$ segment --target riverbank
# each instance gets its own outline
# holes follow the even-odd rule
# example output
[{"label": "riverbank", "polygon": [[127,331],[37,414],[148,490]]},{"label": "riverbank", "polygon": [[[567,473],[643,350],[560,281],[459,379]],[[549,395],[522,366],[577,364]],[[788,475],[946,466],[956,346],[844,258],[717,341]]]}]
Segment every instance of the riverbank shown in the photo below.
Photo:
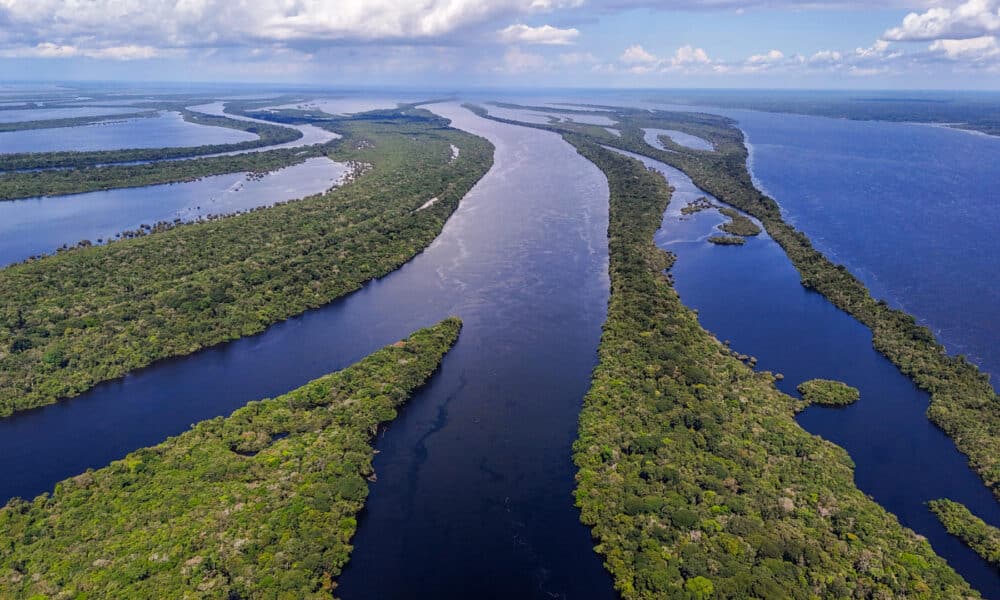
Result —
[{"label": "riverbank", "polygon": [[340,372],[325,376],[277,398],[253,402],[229,415],[196,424],[189,431],[153,447],[139,450],[103,468],[60,482],[52,495],[42,495],[33,502],[14,500],[0,510],[0,525],[6,541],[0,547],[0,596],[184,597],[191,594],[218,597],[329,597],[352,549],[350,543],[368,492],[365,478],[373,478],[371,441],[381,425],[395,418],[398,408],[430,378],[459,335],[461,322],[453,317],[380,350]]},{"label": "riverbank", "polygon": [[[344,120],[345,139],[335,156],[338,160],[372,164],[373,168],[354,181],[328,193],[247,214],[181,227],[136,239],[64,253],[0,270],[0,415],[55,402],[164,358],[186,355],[203,348],[251,334],[358,289],[364,283],[399,267],[433,240],[464,195],[492,165],[492,147],[482,139],[448,128],[442,120],[417,111],[389,113],[378,119]],[[426,210],[414,212],[430,196],[441,200]],[[452,162],[450,144],[462,148],[461,157]]]},{"label": "riverbank", "polygon": [[664,272],[673,259],[651,243],[671,194],[664,180],[634,160],[603,149],[582,137],[566,134],[567,139],[607,174],[611,190],[610,246],[612,294],[593,386],[585,401],[575,455],[579,469],[577,499],[584,521],[593,527],[606,564],[624,598],[655,598],[682,593],[695,597],[794,597],[890,594],[961,598],[978,596],[927,544],[854,486],[851,460],[842,449],[804,432],[793,419],[801,403],[776,391],[771,374],[754,372],[699,326],[695,314],[682,305]]}]

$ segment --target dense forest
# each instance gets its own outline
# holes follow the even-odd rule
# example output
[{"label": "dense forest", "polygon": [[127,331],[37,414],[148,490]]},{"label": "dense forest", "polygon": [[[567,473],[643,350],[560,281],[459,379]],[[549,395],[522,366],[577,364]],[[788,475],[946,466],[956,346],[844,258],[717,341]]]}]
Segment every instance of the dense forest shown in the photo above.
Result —
[{"label": "dense forest", "polygon": [[[592,114],[613,115],[621,135],[617,136],[596,128],[566,123],[533,126],[651,157],[685,172],[699,188],[758,219],[773,239],[778,242],[800,274],[803,285],[824,295],[832,303],[872,329],[874,346],[919,386],[931,394],[928,417],[953,438],[958,448],[970,458],[970,464],[996,496],[1000,498],[1000,400],[988,377],[963,356],[949,356],[928,328],[919,325],[912,316],[872,297],[864,284],[843,266],[833,263],[813,247],[807,236],[784,221],[779,204],[756,189],[747,167],[748,155],[742,133],[730,119],[712,114],[624,109],[610,106],[591,106]],[[716,151],[693,151],[665,137],[660,139],[666,149],[654,148],[645,142],[643,129],[675,129],[712,142]],[[713,236],[714,243],[731,243],[723,236]],[[488,113],[481,108],[471,107],[484,117]],[[535,106],[533,110],[553,110]]]},{"label": "dense forest", "polygon": [[381,350],[342,371],[328,375],[277,398],[253,402],[229,415],[198,423],[191,430],[151,448],[140,449],[102,469],[86,472],[58,484],[54,492],[31,501],[13,500],[0,510],[0,598],[329,598],[352,549],[350,542],[369,490],[365,478],[372,475],[372,436],[434,371],[459,334],[460,320],[452,318]]},{"label": "dense forest", "polygon": [[[930,330],[918,324],[913,316],[873,298],[863,283],[843,266],[832,262],[813,247],[807,236],[786,222],[777,203],[756,189],[747,169],[747,153],[742,133],[730,120],[713,115],[659,112],[646,114],[622,115],[621,136],[604,143],[649,156],[682,170],[701,188],[723,201],[757,218],[771,236],[784,250],[800,274],[803,285],[824,295],[836,306],[853,316],[872,330],[874,346],[917,384],[932,395],[927,416],[955,440],[957,447],[970,458],[970,463],[996,495],[1000,498],[1000,403],[987,375],[962,356],[949,356]],[[642,130],[646,127],[678,129],[712,141],[718,152],[685,152],[684,147],[674,144],[669,153],[644,144]]]},{"label": "dense forest", "polygon": [[301,163],[309,158],[322,155],[332,148],[332,144],[259,151],[227,156],[219,156],[182,160],[171,160],[131,164],[119,164],[71,169],[19,171],[0,173],[0,201],[45,196],[72,194],[113,189],[193,181],[208,176],[239,172],[263,173]]},{"label": "dense forest", "polygon": [[1000,529],[992,526],[973,514],[968,508],[961,504],[947,499],[942,499],[929,502],[928,506],[938,517],[949,533],[957,537],[995,567],[1000,568]]},{"label": "dense forest", "polygon": [[823,379],[813,379],[802,383],[796,387],[805,402],[828,406],[845,406],[856,402],[860,397],[860,390],[842,382]]},{"label": "dense forest", "polygon": [[599,353],[600,361],[580,419],[580,436],[574,447],[578,476],[577,502],[622,596],[627,599],[790,598],[966,598],[979,597],[926,543],[853,485],[853,464],[845,451],[802,430],[793,418],[804,404],[777,391],[771,373],[756,373],[698,325],[696,314],[683,305],[665,273],[673,258],[655,247],[652,240],[671,195],[665,180],[636,161],[598,146],[582,136],[567,134],[566,138],[606,173],[611,191],[609,237],[611,297]]},{"label": "dense forest", "polygon": [[[331,154],[334,159],[372,165],[360,178],[329,192],[278,206],[213,221],[184,225],[153,235],[70,251],[0,269],[0,416],[74,395],[163,358],[188,354],[205,347],[259,332],[269,325],[327,303],[402,265],[434,239],[467,191],[492,165],[492,147],[487,141],[448,127],[446,121],[421,110],[387,111],[378,118],[339,121],[344,137]],[[440,200],[424,210],[414,210],[435,196]],[[459,158],[452,160],[451,144],[461,149]]]}]

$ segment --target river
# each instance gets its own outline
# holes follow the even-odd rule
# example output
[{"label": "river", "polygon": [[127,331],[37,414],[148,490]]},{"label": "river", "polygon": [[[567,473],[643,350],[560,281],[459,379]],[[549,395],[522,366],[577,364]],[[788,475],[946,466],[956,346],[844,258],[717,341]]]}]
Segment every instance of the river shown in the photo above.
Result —
[{"label": "river", "polygon": [[676,287],[685,305],[698,310],[700,323],[722,340],[730,340],[732,349],[759,358],[757,368],[785,375],[778,388],[795,397],[798,384],[815,377],[841,380],[861,390],[861,400],[846,408],[810,407],[797,417],[803,428],[845,448],[856,463],[855,483],[907,526],[927,537],[936,551],[988,598],[1000,598],[1000,573],[946,531],[924,503],[942,497],[959,501],[992,524],[1000,526],[1000,506],[948,437],[925,418],[929,397],[872,347],[871,331],[815,293],[802,287],[798,274],[779,246],[764,233],[748,240],[745,246],[718,246],[705,241],[725,219],[714,209],[682,217],[680,209],[703,195],[720,205],[712,196],[697,188],[685,174],[659,161],[627,153],[664,174],[676,191],[655,238],[657,245],[678,255],[672,271]]},{"label": "river", "polygon": [[172,222],[176,219],[186,222],[213,215],[224,215],[324,192],[336,185],[349,170],[348,164],[335,162],[323,157],[315,157],[295,165],[267,173],[260,177],[250,177],[244,172],[205,177],[196,181],[57,196],[0,201],[0,267],[38,255],[51,253],[64,244],[73,245],[83,240],[98,243],[112,239],[119,233],[137,229],[143,224],[151,225],[161,221]]},{"label": "river", "polygon": [[554,134],[491,122],[453,104],[432,107],[462,128],[489,138],[497,146],[495,166],[465,199],[432,245],[397,271],[332,304],[269,328],[265,333],[154,366],[96,388],[81,397],[0,420],[0,497],[29,496],[51,489],[57,481],[183,431],[193,422],[227,413],[253,399],[280,394],[324,373],[340,369],[378,348],[453,313],[465,319],[462,336],[428,386],[415,396],[378,441],[375,465],[378,476],[360,523],[352,561],[343,575],[338,595],[344,598],[615,598],[612,584],[573,503],[574,474],[571,449],[582,399],[587,390],[607,305],[607,183],[602,173]]},{"label": "river", "polygon": [[94,151],[139,148],[181,147],[238,143],[257,140],[258,136],[251,133],[224,127],[208,126],[187,122],[178,112],[161,112],[156,116],[104,121],[88,125],[50,129],[34,129],[4,132],[0,132],[0,154],[34,152],[79,151]]}]

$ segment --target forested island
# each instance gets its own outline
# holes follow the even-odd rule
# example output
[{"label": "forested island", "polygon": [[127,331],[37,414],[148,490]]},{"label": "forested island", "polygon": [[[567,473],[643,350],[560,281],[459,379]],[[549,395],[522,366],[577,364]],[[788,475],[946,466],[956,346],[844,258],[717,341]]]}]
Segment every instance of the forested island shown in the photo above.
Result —
[{"label": "forested island", "polygon": [[258,136],[257,140],[224,144],[212,144],[190,147],[139,148],[116,150],[84,151],[70,151],[0,154],[0,171],[19,171],[35,169],[79,168],[110,164],[174,159],[248,150],[295,141],[303,136],[301,131],[280,125],[256,122],[211,115],[184,110],[180,113],[186,121],[202,125],[222,127],[248,132]]},{"label": "forested island", "polygon": [[1000,568],[1000,529],[987,524],[961,504],[945,499],[930,501],[928,505],[949,532],[960,539],[994,567]]},{"label": "forested island", "polygon": [[[600,128],[567,123],[537,125],[490,117],[484,109],[473,107],[479,114],[499,121],[552,130],[572,139],[585,137],[589,141],[651,157],[683,171],[699,187],[722,201],[758,219],[770,235],[782,248],[800,274],[803,285],[822,294],[832,303],[870,328],[873,333],[873,345],[919,386],[932,394],[927,416],[949,435],[996,497],[1000,498],[1000,415],[995,408],[1000,399],[985,374],[963,356],[950,356],[928,328],[918,324],[913,316],[873,298],[863,283],[843,266],[835,264],[814,248],[806,235],[784,221],[778,203],[757,190],[747,169],[748,154],[742,133],[731,119],[710,114],[626,109],[610,106],[594,106],[594,114],[612,115],[622,135],[614,136]],[[658,149],[644,142],[644,132],[646,128],[678,130],[711,141],[715,152],[691,151],[672,143],[669,150]],[[720,235],[712,242],[725,242]],[[553,110],[533,106],[533,110]]]},{"label": "forested island", "polygon": [[611,191],[609,242],[612,292],[592,388],[585,401],[574,457],[579,468],[576,498],[584,520],[593,530],[619,591],[625,599],[682,598],[759,598],[926,597],[969,598],[978,596],[925,542],[854,486],[851,460],[844,450],[807,433],[793,419],[801,404],[776,390],[770,373],[756,373],[699,326],[695,313],[685,308],[663,272],[673,260],[651,242],[671,195],[665,181],[634,160],[601,148],[581,137],[567,134],[566,138],[607,174]]},{"label": "forested island", "polygon": [[[337,121],[342,137],[330,154],[333,159],[371,165],[364,175],[327,193],[229,218],[183,225],[152,235],[69,251],[0,270],[0,417],[74,395],[163,358],[189,354],[205,347],[259,332],[269,325],[327,303],[402,265],[435,238],[464,195],[492,165],[492,147],[487,141],[449,127],[447,121],[415,108]],[[430,196],[439,198],[432,206],[416,211]],[[462,150],[453,160],[451,145]]]},{"label": "forested island", "polygon": [[382,424],[395,418],[397,409],[430,377],[458,336],[462,323],[453,317],[375,353],[348,368],[316,380],[277,398],[253,402],[229,415],[195,424],[190,430],[153,447],[140,449],[104,468],[86,472],[57,484],[54,492],[29,501],[14,499],[0,510],[0,598],[330,598],[338,576],[351,555],[351,541],[368,492],[367,478],[373,475],[371,440]]},{"label": "forested island", "polygon": [[0,173],[0,201],[36,197],[83,193],[95,191],[193,181],[205,177],[230,173],[245,172],[263,173],[299,164],[310,158],[324,155],[333,149],[332,143],[323,145],[267,150],[224,156],[217,156],[193,159],[156,161],[139,164],[117,164],[76,168],[17,171]]},{"label": "forested island", "polygon": [[[611,296],[592,387],[585,400],[573,456],[579,469],[576,497],[582,520],[591,527],[619,592],[627,599],[740,597],[785,598],[898,596],[968,598],[979,596],[928,544],[855,486],[852,462],[845,451],[802,430],[793,417],[806,405],[777,391],[772,373],[757,373],[701,327],[694,312],[682,304],[666,273],[674,259],[652,243],[672,194],[665,179],[635,160],[608,149],[605,134],[594,140],[591,129],[576,125],[540,125],[496,120],[557,131],[606,174],[610,189],[609,241]],[[485,110],[469,106],[489,119]]]},{"label": "forested island", "polygon": [[813,379],[803,383],[796,387],[805,402],[827,406],[845,406],[855,403],[860,397],[859,390],[842,382],[823,379]]}]

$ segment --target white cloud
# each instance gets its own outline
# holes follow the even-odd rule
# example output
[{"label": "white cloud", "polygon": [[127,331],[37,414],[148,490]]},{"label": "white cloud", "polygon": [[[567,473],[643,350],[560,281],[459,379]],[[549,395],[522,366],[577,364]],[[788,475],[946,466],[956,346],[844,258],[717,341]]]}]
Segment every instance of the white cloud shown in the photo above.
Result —
[{"label": "white cloud", "polygon": [[752,64],[762,64],[778,62],[784,59],[785,55],[779,50],[773,49],[764,54],[751,55],[747,61]]},{"label": "white cloud", "polygon": [[1000,56],[1000,48],[996,37],[988,36],[957,40],[937,40],[930,45],[929,49],[933,52],[940,53],[952,60],[981,60]]},{"label": "white cloud", "polygon": [[18,58],[66,58],[81,57],[124,61],[151,58],[157,56],[161,53],[155,48],[148,46],[129,45],[123,46],[111,46],[95,48],[81,48],[73,45],[44,42],[33,46],[15,46],[0,50],[0,56]]},{"label": "white cloud", "polygon": [[468,29],[492,25],[492,21],[505,16],[536,14],[581,6],[581,0],[420,0],[243,0],[0,0],[0,40],[6,40],[6,46],[34,46],[41,43],[82,47],[99,40],[109,47],[147,46],[162,48],[253,46],[266,43],[304,44],[377,41],[402,44],[441,39]]},{"label": "white cloud", "polygon": [[839,63],[843,57],[842,53],[838,51],[827,50],[823,50],[815,53],[809,58],[809,62],[814,63],[827,63],[825,64]]},{"label": "white cloud", "polygon": [[630,65],[650,65],[660,61],[656,56],[646,51],[641,45],[636,44],[627,48],[620,57],[621,62]]},{"label": "white cloud", "polygon": [[922,13],[911,13],[906,16],[900,26],[892,28],[885,32],[884,39],[895,41],[929,41],[943,39],[965,39],[976,38],[1000,32],[1000,0],[968,0],[953,8],[937,6]]},{"label": "white cloud", "polygon": [[676,67],[700,64],[708,64],[710,60],[706,52],[701,48],[696,48],[690,45],[686,45],[677,49],[671,61],[671,65]]},{"label": "white cloud", "polygon": [[498,32],[501,41],[508,43],[543,44],[552,45],[569,45],[578,37],[580,32],[574,28],[561,29],[548,25],[533,27],[523,24],[514,24]]}]

